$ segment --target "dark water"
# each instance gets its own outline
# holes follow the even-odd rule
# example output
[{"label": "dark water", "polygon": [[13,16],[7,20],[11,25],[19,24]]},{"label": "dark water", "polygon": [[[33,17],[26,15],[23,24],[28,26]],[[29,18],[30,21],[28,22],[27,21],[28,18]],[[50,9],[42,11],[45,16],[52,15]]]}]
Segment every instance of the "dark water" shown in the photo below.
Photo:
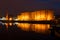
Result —
[{"label": "dark water", "polygon": [[[10,27],[10,25],[7,31],[5,25],[0,25],[1,26],[0,29],[0,39],[7,40],[19,40],[17,39],[22,40],[53,40],[58,39],[58,37],[54,35],[51,35],[51,33],[46,35],[44,34],[37,33],[32,31],[26,32],[27,31],[23,31],[16,27],[18,26],[15,25]],[[52,32],[52,34],[53,34],[53,33]]]}]

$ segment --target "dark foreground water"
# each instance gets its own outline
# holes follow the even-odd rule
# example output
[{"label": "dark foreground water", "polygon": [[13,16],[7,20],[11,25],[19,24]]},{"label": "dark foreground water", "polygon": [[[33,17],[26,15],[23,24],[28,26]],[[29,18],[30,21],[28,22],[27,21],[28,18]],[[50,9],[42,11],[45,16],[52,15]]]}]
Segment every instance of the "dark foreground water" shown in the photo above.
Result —
[{"label": "dark foreground water", "polygon": [[54,35],[51,35],[51,33],[46,35],[44,34],[42,34],[30,31],[29,32],[23,31],[18,28],[16,27],[18,26],[9,27],[7,31],[5,27],[6,26],[0,25],[3,27],[1,28],[0,26],[0,39],[3,40],[1,39],[6,40],[53,40],[57,39],[58,40],[58,37]]},{"label": "dark foreground water", "polygon": [[0,39],[3,40],[1,39],[6,40],[16,40],[14,39],[19,40],[17,39],[22,40],[53,40],[58,39],[58,37],[54,37],[50,35],[43,35],[31,32],[2,32],[4,33],[0,33]]}]

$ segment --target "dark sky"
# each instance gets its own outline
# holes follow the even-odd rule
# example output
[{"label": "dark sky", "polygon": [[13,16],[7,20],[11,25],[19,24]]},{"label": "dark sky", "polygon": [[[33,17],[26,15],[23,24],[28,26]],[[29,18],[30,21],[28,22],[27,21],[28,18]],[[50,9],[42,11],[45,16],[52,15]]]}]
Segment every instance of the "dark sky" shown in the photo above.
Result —
[{"label": "dark sky", "polygon": [[60,0],[0,0],[0,15],[4,15],[3,16],[7,13],[5,13],[7,9],[9,13],[9,15],[13,15],[16,16],[14,15],[21,13],[19,12],[27,11],[31,11],[43,9],[51,9],[55,11],[55,15],[59,15],[60,13]]}]

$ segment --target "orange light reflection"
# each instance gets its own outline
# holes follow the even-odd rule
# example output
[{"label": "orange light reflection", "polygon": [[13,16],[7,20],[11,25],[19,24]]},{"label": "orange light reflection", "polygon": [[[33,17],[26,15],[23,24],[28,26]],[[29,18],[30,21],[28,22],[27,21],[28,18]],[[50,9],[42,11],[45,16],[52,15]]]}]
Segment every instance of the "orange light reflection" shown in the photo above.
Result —
[{"label": "orange light reflection", "polygon": [[17,27],[20,28],[25,31],[29,31],[30,25],[31,24],[25,23],[19,23],[18,22]]},{"label": "orange light reflection", "polygon": [[22,23],[18,23],[17,26],[18,27],[25,31],[29,31],[29,30],[37,32],[41,33],[39,32],[43,33],[49,30],[50,26],[49,24],[34,24]]},{"label": "orange light reflection", "polygon": [[32,27],[32,31],[38,32],[42,32],[43,33],[47,31],[49,31],[47,30],[51,27],[50,26],[49,24],[33,24]]},{"label": "orange light reflection", "polygon": [[11,27],[13,23],[9,23],[9,24]]},{"label": "orange light reflection", "polygon": [[8,29],[8,25],[10,24],[6,23],[5,24],[7,29]]}]

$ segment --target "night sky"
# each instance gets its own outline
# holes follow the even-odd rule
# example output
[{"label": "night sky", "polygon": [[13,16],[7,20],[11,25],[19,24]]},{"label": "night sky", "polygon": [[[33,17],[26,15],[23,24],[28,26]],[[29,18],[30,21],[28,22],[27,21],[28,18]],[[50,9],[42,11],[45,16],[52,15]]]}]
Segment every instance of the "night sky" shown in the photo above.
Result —
[{"label": "night sky", "polygon": [[[40,10],[40,9],[51,9],[54,10],[55,13],[55,15],[60,15],[60,0],[0,0],[0,16],[5,16],[6,15],[6,11],[8,11],[8,14],[14,16],[18,15],[19,13],[21,13],[21,12],[25,12],[25,11],[35,11],[35,10]],[[27,37],[29,37],[29,39],[28,40],[33,38],[33,39],[36,39],[36,38],[39,39],[41,37],[41,35],[38,34],[38,35],[33,33],[30,33],[28,32],[28,33],[27,32],[26,33],[22,31],[19,30],[18,33],[4,33],[2,34],[2,33],[0,33],[1,34],[0,36],[1,36],[0,38],[4,39],[5,40],[7,38],[7,39],[10,39],[10,40],[13,39],[14,40],[14,39],[18,39],[19,38],[19,39],[21,38],[21,39],[25,39],[26,38],[27,39]],[[11,27],[13,30],[14,28],[16,29],[15,26]],[[49,38],[44,36],[45,38]],[[42,38],[43,39],[46,40],[46,39]],[[21,32],[19,33],[19,32]],[[3,38],[3,37],[5,37]],[[25,37],[23,38],[23,37]],[[3,26],[4,27],[4,26]],[[42,36],[43,37],[43,36]],[[5,39],[4,39],[5,38]]]},{"label": "night sky", "polygon": [[55,11],[55,15],[59,15],[60,13],[60,0],[0,0],[0,16],[5,16],[6,12],[7,9],[10,16],[11,15],[16,16],[16,14],[18,14],[22,12],[29,11],[33,11],[43,9],[51,9]]}]

